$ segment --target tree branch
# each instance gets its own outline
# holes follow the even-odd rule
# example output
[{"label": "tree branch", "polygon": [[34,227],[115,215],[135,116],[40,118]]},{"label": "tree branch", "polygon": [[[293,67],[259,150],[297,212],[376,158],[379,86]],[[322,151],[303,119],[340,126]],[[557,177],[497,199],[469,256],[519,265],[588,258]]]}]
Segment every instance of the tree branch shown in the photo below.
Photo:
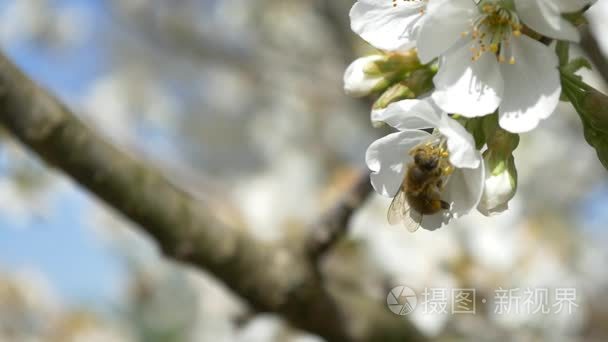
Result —
[{"label": "tree branch", "polygon": [[340,238],[346,234],[349,221],[355,210],[359,208],[373,190],[369,178],[369,172],[367,171],[361,171],[358,177],[353,183],[350,189],[335,206],[323,215],[313,226],[307,244],[308,253],[314,263],[333,246]]},{"label": "tree branch", "polygon": [[385,306],[359,293],[349,296],[329,293],[320,281],[312,264],[303,251],[295,251],[282,246],[270,246],[255,240],[244,231],[231,226],[219,219],[213,211],[184,191],[171,184],[164,176],[149,165],[136,160],[107,143],[75,117],[64,105],[29,79],[0,53],[0,122],[16,137],[46,162],[64,172],[93,194],[102,199],[154,238],[162,250],[168,257],[208,270],[249,303],[256,311],[277,313],[295,326],[317,334],[331,341],[402,341],[423,339],[409,323],[389,313]]}]

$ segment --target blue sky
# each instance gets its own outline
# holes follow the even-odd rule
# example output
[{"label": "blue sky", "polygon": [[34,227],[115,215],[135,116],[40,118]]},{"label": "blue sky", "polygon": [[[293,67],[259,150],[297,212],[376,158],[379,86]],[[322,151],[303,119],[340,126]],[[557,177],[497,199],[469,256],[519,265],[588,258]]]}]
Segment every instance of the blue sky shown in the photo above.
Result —
[{"label": "blue sky", "polygon": [[45,275],[61,297],[70,301],[112,301],[118,292],[124,270],[121,266],[120,259],[91,231],[82,215],[86,215],[90,201],[87,194],[71,185],[69,190],[61,193],[54,199],[47,215],[41,218],[32,217],[24,226],[22,222],[0,217],[0,268],[4,271],[13,271],[18,269],[39,270]]},{"label": "blue sky", "polygon": [[[124,272],[119,258],[99,240],[85,223],[87,207],[91,205],[88,195],[72,184],[69,190],[61,193],[54,200],[47,216],[43,218],[32,218],[25,223],[0,216],[0,270],[9,272],[21,269],[37,270],[47,277],[61,298],[71,301],[102,301],[111,300],[116,293]],[[48,88],[69,104],[73,105],[77,103],[89,85],[103,70],[103,50],[94,39],[87,39],[82,45],[68,51],[48,49],[26,40],[10,46],[3,46],[3,51],[30,76],[44,86]],[[89,1],[63,0],[53,2],[58,6],[74,5],[81,6],[91,13],[93,34],[103,26],[105,11],[100,1]],[[9,3],[0,6],[0,10]]]}]

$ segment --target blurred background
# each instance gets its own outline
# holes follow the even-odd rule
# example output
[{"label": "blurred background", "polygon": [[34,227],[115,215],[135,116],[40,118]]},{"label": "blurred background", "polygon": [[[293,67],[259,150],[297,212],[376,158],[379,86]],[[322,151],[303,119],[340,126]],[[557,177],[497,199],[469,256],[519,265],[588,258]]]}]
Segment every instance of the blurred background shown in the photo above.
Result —
[{"label": "blurred background", "polygon": [[[353,0],[311,1],[277,0],[4,0],[0,2],[0,46],[23,70],[66,102],[84,121],[126,151],[159,166],[172,179],[198,195],[215,202],[239,224],[263,241],[299,239],[309,223],[340,196],[364,165],[364,152],[368,144],[383,133],[370,127],[369,101],[347,98],[342,91],[342,72],[355,57],[374,52],[349,30],[348,12]],[[516,155],[520,186],[508,212],[488,219],[476,213],[437,231],[411,233],[386,225],[385,213],[390,200],[373,194],[355,216],[348,235],[329,256],[324,266],[345,289],[356,288],[384,301],[391,287],[406,284],[421,296],[425,289],[474,288],[480,301],[475,315],[431,314],[418,309],[408,316],[425,335],[440,340],[561,341],[608,341],[608,234],[608,176],[584,140],[578,116],[565,104],[557,113],[530,134],[525,134]],[[59,173],[42,165],[34,156],[0,130],[0,341],[321,341],[318,337],[289,328],[278,316],[248,313],[245,303],[208,274],[162,260],[155,245],[107,207]],[[576,289],[573,312],[497,312],[492,304],[500,289],[549,289],[548,307],[556,303],[555,292],[562,288]],[[608,1],[601,0],[587,13],[593,29],[608,54]],[[586,81],[604,91],[607,86],[595,73],[584,71]]]}]

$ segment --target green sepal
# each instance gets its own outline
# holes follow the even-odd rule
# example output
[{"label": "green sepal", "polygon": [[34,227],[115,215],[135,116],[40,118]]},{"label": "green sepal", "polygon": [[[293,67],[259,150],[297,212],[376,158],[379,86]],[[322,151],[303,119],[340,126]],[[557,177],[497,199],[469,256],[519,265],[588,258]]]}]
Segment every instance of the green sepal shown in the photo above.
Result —
[{"label": "green sepal", "polygon": [[593,69],[591,64],[586,58],[580,57],[574,59],[570,61],[565,65],[560,68],[565,72],[571,74],[573,74],[580,70],[584,68],[589,70]]},{"label": "green sepal", "polygon": [[471,118],[453,117],[462,124],[473,137],[475,141],[476,149],[481,150],[486,143],[486,139],[485,132],[483,129],[483,117]]},{"label": "green sepal", "polygon": [[574,26],[578,27],[589,24],[588,23],[588,22],[584,15],[585,10],[578,11],[578,12],[562,14],[562,17],[574,25]]},{"label": "green sepal", "polygon": [[412,99],[416,97],[415,93],[406,85],[402,82],[403,83],[398,83],[391,86],[376,100],[373,106],[373,109],[383,109],[392,103],[398,101],[406,99]]},{"label": "green sepal", "polygon": [[407,54],[393,54],[387,55],[385,59],[371,63],[365,68],[364,72],[368,74],[377,76],[389,73],[406,73],[418,69],[422,66],[419,61],[416,54],[412,53]]}]

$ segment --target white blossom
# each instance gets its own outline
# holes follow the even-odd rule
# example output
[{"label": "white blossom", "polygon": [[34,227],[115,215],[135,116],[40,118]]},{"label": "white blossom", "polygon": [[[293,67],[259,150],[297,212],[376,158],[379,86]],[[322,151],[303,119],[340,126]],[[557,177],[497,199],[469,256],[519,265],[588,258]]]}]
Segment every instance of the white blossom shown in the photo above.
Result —
[{"label": "white blossom", "polygon": [[552,37],[575,39],[569,32],[569,26],[555,23],[560,13],[576,7],[572,5],[565,6],[561,0],[551,5],[552,10],[534,12],[531,8],[547,8],[546,0],[515,0],[515,9],[499,1],[486,1],[479,5],[469,0],[436,0],[429,3],[425,24],[421,29],[417,45],[422,62],[428,62],[439,56],[440,68],[434,79],[436,88],[433,97],[439,107],[445,111],[471,117],[489,114],[499,109],[499,124],[506,130],[516,133],[529,131],[536,127],[540,121],[550,116],[558,105],[561,88],[557,56],[550,47],[522,33],[525,24],[554,23],[552,31],[547,31]]},{"label": "white blossom", "polygon": [[[372,143],[366,154],[366,162],[372,172],[371,181],[374,188],[379,194],[391,198],[397,194],[403,181],[407,168],[413,161],[410,151],[417,146],[429,142],[436,141],[438,136],[440,142],[445,142],[449,163],[453,168],[441,190],[441,199],[449,203],[450,208],[433,215],[424,216],[421,227],[431,230],[439,228],[448,223],[450,219],[459,217],[464,215],[477,206],[481,197],[484,178],[484,168],[480,153],[476,149],[473,138],[458,122],[439,110],[429,98],[422,100],[404,100],[391,104],[385,109],[374,111],[371,120],[384,122],[398,130],[398,132],[390,134]],[[435,129],[435,133],[431,134],[421,129]]]}]

